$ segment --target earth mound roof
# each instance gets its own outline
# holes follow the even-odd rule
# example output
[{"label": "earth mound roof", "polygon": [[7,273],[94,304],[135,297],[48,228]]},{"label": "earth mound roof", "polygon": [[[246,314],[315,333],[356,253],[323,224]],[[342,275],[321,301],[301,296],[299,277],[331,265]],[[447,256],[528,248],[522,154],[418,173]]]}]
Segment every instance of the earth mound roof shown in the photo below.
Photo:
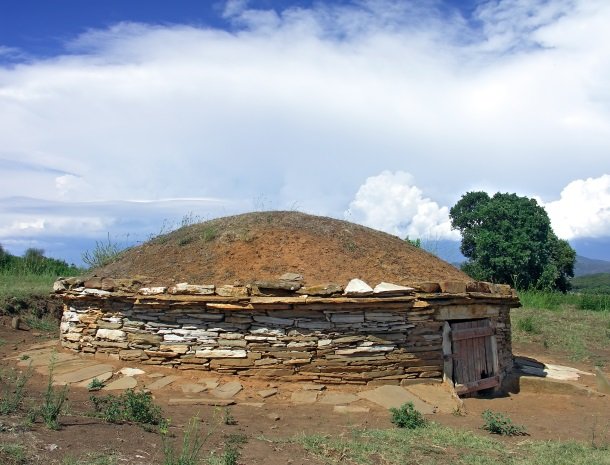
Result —
[{"label": "earth mound roof", "polygon": [[197,284],[221,284],[248,283],[258,280],[274,279],[287,272],[302,274],[305,284],[312,285],[331,282],[344,285],[353,278],[359,278],[373,286],[382,281],[405,285],[421,282],[472,281],[468,276],[450,264],[396,236],[345,221],[291,211],[274,211],[249,213],[215,219],[183,227],[125,251],[115,262],[94,271],[98,276],[121,278],[145,276],[151,285],[166,285],[182,282]]}]

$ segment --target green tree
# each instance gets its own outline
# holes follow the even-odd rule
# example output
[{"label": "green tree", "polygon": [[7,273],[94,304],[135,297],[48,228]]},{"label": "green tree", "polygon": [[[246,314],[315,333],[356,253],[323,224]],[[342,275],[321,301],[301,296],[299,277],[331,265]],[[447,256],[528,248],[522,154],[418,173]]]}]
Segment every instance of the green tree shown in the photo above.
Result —
[{"label": "green tree", "polygon": [[565,292],[569,287],[569,279],[574,273],[575,252],[566,241],[558,239],[553,231],[546,211],[533,199],[506,193],[497,193],[491,198],[486,192],[467,192],[450,211],[452,227],[459,230],[462,235],[461,251],[468,260],[463,267],[464,271],[476,279],[505,283],[509,283],[518,288],[556,289]]}]

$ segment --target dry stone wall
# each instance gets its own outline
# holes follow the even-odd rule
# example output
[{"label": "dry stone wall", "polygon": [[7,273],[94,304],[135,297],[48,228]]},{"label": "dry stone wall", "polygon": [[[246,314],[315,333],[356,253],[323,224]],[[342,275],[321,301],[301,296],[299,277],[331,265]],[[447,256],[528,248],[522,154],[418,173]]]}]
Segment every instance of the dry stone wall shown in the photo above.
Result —
[{"label": "dry stone wall", "polygon": [[301,286],[266,287],[250,286],[200,286],[183,283],[170,288],[132,288],[98,278],[88,282],[60,280],[55,288],[63,297],[65,305],[61,326],[61,340],[64,347],[76,351],[146,364],[171,366],[183,370],[200,370],[249,376],[311,381],[325,383],[382,384],[403,384],[418,378],[443,378],[443,323],[454,310],[460,318],[470,315],[491,318],[495,323],[501,370],[508,370],[512,362],[508,316],[510,307],[519,304],[509,287],[484,286],[480,283],[422,283],[416,288],[388,285],[373,289],[356,282],[345,287],[352,295],[345,295],[342,287],[331,284],[311,287],[304,294]]}]

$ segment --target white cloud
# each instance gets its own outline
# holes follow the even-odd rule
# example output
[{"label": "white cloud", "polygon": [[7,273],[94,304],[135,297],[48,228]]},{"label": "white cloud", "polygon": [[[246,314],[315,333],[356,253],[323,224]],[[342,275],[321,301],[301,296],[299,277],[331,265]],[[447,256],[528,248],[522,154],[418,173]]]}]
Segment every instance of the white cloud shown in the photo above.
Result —
[{"label": "white cloud", "polygon": [[451,229],[448,207],[442,207],[430,199],[424,196],[422,190],[415,186],[413,176],[408,173],[400,171],[394,173],[385,171],[378,175],[370,177],[360,187],[349,207],[345,214],[346,219],[405,238],[407,236],[412,239],[437,240],[447,239],[459,240],[459,233]]},{"label": "white cloud", "polygon": [[[610,147],[610,3],[604,0],[501,0],[483,3],[470,23],[456,11],[442,14],[437,2],[375,0],[335,6],[316,1],[314,7],[272,11],[252,9],[245,1],[229,2],[224,15],[235,25],[232,31],[181,25],[168,26],[122,23],[89,32],[66,44],[67,54],[0,67],[0,157],[9,161],[0,165],[0,198],[30,197],[61,203],[61,214],[48,211],[31,214],[15,205],[0,212],[3,225],[74,215],[104,219],[103,225],[129,223],[119,199],[222,199],[225,210],[212,203],[198,203],[198,214],[232,213],[252,206],[263,197],[275,209],[297,206],[307,212],[340,216],[365,178],[382,171],[411,173],[432,201],[414,194],[412,181],[393,179],[419,204],[408,226],[393,226],[415,237],[434,224],[432,233],[447,237],[441,205],[449,205],[473,186],[483,185],[494,191],[532,192],[551,199],[572,180],[594,177],[606,172]],[[168,213],[130,208],[128,214],[138,218],[139,229]],[[188,212],[189,204],[177,202],[171,212],[172,219]],[[92,225],[62,229],[61,234],[80,234]],[[6,167],[17,163],[36,168],[17,172]],[[94,202],[86,213],[72,202]],[[396,222],[407,207],[396,205]],[[595,231],[610,236],[610,229],[602,225]]]},{"label": "white cloud", "polygon": [[610,235],[610,175],[606,174],[596,178],[590,178],[582,180],[576,180],[570,183],[563,189],[559,200],[549,202],[544,205],[549,215],[554,231],[560,238],[569,239],[606,237]]}]

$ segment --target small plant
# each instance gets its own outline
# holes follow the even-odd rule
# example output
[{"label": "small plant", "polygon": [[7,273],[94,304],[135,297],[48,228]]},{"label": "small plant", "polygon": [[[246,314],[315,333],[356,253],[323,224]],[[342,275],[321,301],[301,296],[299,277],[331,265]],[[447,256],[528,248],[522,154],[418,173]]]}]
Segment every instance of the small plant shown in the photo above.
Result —
[{"label": "small plant", "polygon": [[10,444],[0,444],[0,462],[4,465],[27,465],[27,460],[23,445],[18,444]]},{"label": "small plant", "polygon": [[6,384],[1,392],[0,405],[0,415],[6,415],[11,414],[17,411],[21,405],[25,394],[25,387],[32,374],[32,370],[30,366],[26,372],[17,374],[13,371],[7,375],[2,374]]},{"label": "small plant", "polygon": [[196,416],[189,420],[184,432],[181,450],[177,451],[175,445],[170,442],[167,434],[163,434],[163,450],[164,458],[163,465],[195,465],[199,463],[202,448],[210,433],[202,437],[199,432],[199,418]]},{"label": "small plant", "polygon": [[215,227],[211,225],[209,225],[205,227],[201,233],[201,239],[205,242],[209,242],[213,240],[217,237],[218,233]]},{"label": "small plant", "polygon": [[391,416],[391,422],[400,428],[415,429],[427,426],[428,422],[419,411],[415,409],[413,402],[409,402],[398,408],[390,408]]},{"label": "small plant", "polygon": [[88,387],[87,385],[89,391],[97,391],[101,390],[104,386],[104,383],[97,378],[95,378],[89,383]]},{"label": "small plant", "polygon": [[515,425],[509,417],[498,412],[494,412],[490,410],[486,410],[481,414],[485,422],[483,428],[493,434],[497,434],[505,436],[510,436],[527,435],[526,429],[523,425]]},{"label": "small plant", "polygon": [[113,423],[132,422],[144,425],[157,425],[161,427],[167,422],[162,415],[162,409],[154,403],[149,392],[134,392],[131,388],[124,393],[118,396],[110,395],[101,397],[91,396],[90,399],[94,406],[95,414],[108,422]]},{"label": "small plant", "polygon": [[226,407],[224,410],[223,417],[223,421],[225,425],[237,425],[238,422],[232,414],[230,408]]},{"label": "small plant", "polygon": [[57,390],[53,387],[53,375],[55,360],[52,356],[49,372],[49,376],[47,386],[44,397],[42,407],[33,413],[34,420],[39,415],[41,416],[45,424],[49,429],[56,430],[60,428],[60,425],[58,419],[64,408],[69,388],[67,384]]},{"label": "small plant", "polygon": [[82,261],[91,268],[95,268],[104,266],[116,260],[123,248],[118,243],[111,240],[110,233],[108,233],[106,241],[96,241],[95,248],[91,251],[87,250],[82,255]]}]

